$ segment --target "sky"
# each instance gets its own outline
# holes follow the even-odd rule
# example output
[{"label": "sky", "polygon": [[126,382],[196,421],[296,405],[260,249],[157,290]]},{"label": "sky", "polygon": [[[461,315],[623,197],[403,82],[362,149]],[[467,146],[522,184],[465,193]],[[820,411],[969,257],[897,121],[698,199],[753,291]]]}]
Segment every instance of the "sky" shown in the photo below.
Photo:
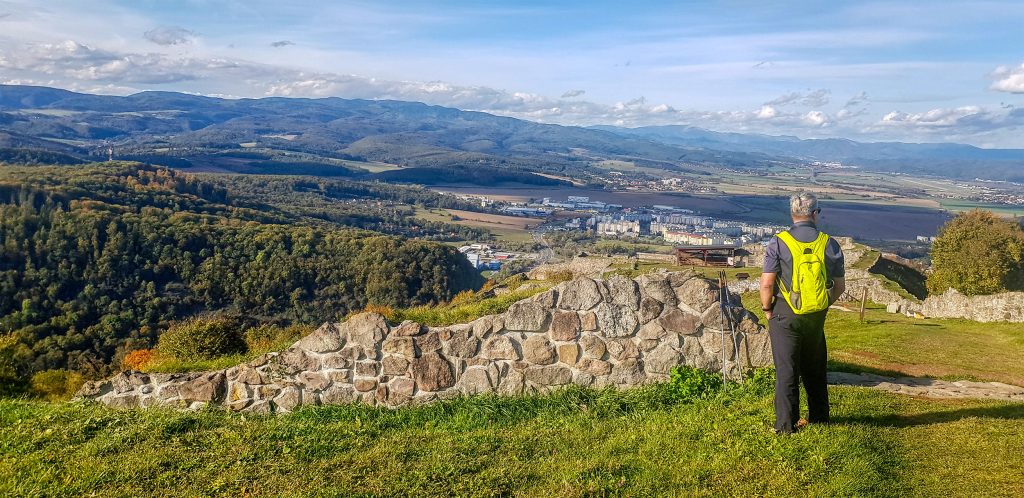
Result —
[{"label": "sky", "polygon": [[866,141],[961,142],[986,147],[1024,147],[1024,1],[917,2],[609,1],[515,2],[417,1],[103,0],[78,1],[0,0],[0,83],[44,85],[86,92],[124,95],[146,90],[169,90],[232,98],[280,96],[411,100],[564,125],[688,125],[715,130],[817,138],[840,137]]}]

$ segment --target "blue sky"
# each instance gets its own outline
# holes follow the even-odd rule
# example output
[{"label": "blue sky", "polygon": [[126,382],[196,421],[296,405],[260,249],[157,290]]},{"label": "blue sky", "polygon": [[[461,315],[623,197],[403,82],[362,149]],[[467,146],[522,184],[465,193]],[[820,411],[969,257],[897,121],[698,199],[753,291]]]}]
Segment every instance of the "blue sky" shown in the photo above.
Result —
[{"label": "blue sky", "polygon": [[718,130],[866,140],[955,141],[993,147],[1024,147],[1024,2],[605,2],[329,2],[96,0],[89,2],[0,0],[0,82],[50,85],[84,91],[123,94],[149,89],[173,90],[231,97],[283,96],[409,99],[559,124],[616,124],[626,126],[685,124]]}]

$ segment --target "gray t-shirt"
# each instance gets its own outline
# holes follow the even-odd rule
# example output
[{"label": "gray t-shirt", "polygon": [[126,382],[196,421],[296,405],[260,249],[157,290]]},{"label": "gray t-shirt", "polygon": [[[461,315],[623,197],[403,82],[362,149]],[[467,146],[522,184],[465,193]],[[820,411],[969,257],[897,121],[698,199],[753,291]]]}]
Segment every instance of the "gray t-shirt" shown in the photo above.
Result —
[{"label": "gray t-shirt", "polygon": [[[778,279],[782,279],[787,288],[792,289],[793,257],[788,247],[775,235],[767,244],[763,268],[764,273],[776,273]],[[830,237],[826,246],[825,255],[826,274],[829,280],[845,277],[844,258],[842,250],[839,244],[835,239]],[[796,222],[788,231],[797,240],[805,243],[814,241],[818,236],[819,232],[812,221]],[[778,294],[778,284],[776,284],[776,294]]]}]

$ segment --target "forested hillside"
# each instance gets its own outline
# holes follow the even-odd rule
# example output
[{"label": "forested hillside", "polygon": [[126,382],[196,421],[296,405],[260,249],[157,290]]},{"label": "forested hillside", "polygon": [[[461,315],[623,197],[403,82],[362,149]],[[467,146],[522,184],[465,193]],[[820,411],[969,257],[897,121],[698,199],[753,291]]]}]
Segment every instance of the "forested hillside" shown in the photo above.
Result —
[{"label": "forested hillside", "polygon": [[[0,334],[13,333],[17,339],[14,357],[20,375],[45,369],[69,368],[93,375],[108,373],[110,363],[125,351],[150,346],[169,321],[206,311],[220,311],[309,323],[338,318],[369,303],[402,306],[447,300],[459,291],[480,285],[481,278],[454,248],[433,242],[405,239],[341,226],[347,218],[336,220],[338,208],[318,207],[314,199],[330,199],[320,194],[355,197],[367,185],[306,182],[288,178],[278,184],[257,178],[237,185],[226,178],[203,178],[140,164],[117,163],[110,165],[21,168],[0,165]],[[289,211],[272,204],[286,198],[306,200]],[[415,188],[387,193],[395,198],[417,196]],[[281,191],[261,203],[260,192]],[[426,200],[436,202],[440,199],[421,192]]]}]

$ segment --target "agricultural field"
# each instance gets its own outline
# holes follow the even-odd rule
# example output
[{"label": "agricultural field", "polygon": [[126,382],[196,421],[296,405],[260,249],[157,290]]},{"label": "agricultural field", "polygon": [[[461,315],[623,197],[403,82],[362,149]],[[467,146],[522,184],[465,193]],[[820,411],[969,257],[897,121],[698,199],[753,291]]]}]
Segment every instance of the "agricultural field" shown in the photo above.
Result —
[{"label": "agricultural field", "polygon": [[527,242],[533,239],[530,230],[545,222],[541,219],[524,217],[509,216],[450,209],[429,209],[417,208],[415,217],[425,221],[436,221],[456,224],[489,230],[496,237],[503,241],[514,242]]}]

